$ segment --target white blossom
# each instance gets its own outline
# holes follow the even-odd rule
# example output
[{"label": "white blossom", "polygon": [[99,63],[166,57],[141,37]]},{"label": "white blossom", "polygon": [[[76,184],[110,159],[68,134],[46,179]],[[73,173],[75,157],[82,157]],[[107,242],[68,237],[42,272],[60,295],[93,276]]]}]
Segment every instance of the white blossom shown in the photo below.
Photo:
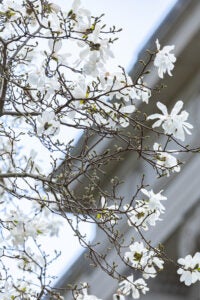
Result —
[{"label": "white blossom", "polygon": [[132,265],[133,268],[136,268],[143,271],[143,277],[146,279],[156,276],[158,272],[157,269],[159,270],[163,269],[163,266],[164,262],[161,258],[157,256],[157,253],[152,250],[150,250],[143,245],[143,242],[135,242],[129,246],[130,250],[131,251],[125,252],[124,257],[127,262]]},{"label": "white blossom", "polygon": [[130,105],[122,106],[118,103],[115,103],[114,106],[116,107],[116,111],[112,110],[114,111],[110,112],[110,118],[115,121],[116,120],[122,127],[126,127],[129,126],[129,118],[127,116],[128,114],[132,114],[135,110],[135,105]]},{"label": "white blossom", "polygon": [[4,222],[7,222],[7,226],[9,230],[9,233],[7,237],[7,241],[17,248],[18,248],[22,245],[27,241],[31,239],[35,239],[39,236],[57,236],[60,227],[62,223],[56,216],[52,214],[50,210],[45,207],[42,208],[40,205],[34,203],[32,207],[31,211],[24,212],[23,210],[18,207],[7,212]]},{"label": "white blossom", "polygon": [[157,168],[161,169],[169,178],[170,172],[180,172],[181,167],[180,166],[178,163],[177,159],[172,155],[171,154],[164,151],[162,149],[161,145],[157,144],[159,143],[154,143],[153,148],[156,152],[155,158],[156,156],[156,162]]},{"label": "white blossom", "polygon": [[160,78],[163,78],[163,74],[168,73],[168,75],[172,76],[171,72],[174,68],[174,64],[176,60],[176,59],[173,53],[169,53],[174,49],[174,45],[172,46],[165,46],[161,49],[160,50],[160,45],[158,40],[156,40],[157,52],[155,57],[154,64],[158,69],[158,74]]},{"label": "white blossom", "polygon": [[28,271],[32,271],[36,272],[41,269],[39,268],[45,266],[45,262],[43,257],[40,252],[38,254],[33,251],[30,247],[27,247],[26,249],[26,253],[22,253],[19,257],[19,261],[18,265],[17,265],[19,269],[25,270]]},{"label": "white blossom", "polygon": [[83,74],[93,76],[98,76],[105,68],[104,66],[108,59],[113,58],[114,56],[110,48],[110,43],[109,39],[103,38],[101,35],[101,27],[100,25],[96,25],[92,32],[90,34],[88,38],[88,43],[86,43],[82,41],[77,43],[77,45],[83,49],[79,54],[80,59],[79,59],[75,62],[75,66],[81,66],[83,71]]},{"label": "white blossom", "polygon": [[82,34],[88,29],[91,27],[91,12],[87,9],[83,8],[81,5],[81,1],[79,0],[74,0],[71,11],[67,14],[70,16],[72,16],[71,21],[72,25],[73,23],[74,28],[76,31],[81,33]]},{"label": "white blossom", "polygon": [[156,256],[155,252],[151,250],[151,251],[148,252],[148,257],[146,257],[146,264],[143,271],[143,277],[146,279],[152,278],[156,277],[157,273],[158,273],[157,268],[159,271],[163,269],[164,261],[160,258]]},{"label": "white blossom", "polygon": [[148,199],[145,199],[145,201],[147,204],[150,210],[157,210],[161,212],[162,214],[165,210],[165,208],[160,201],[167,200],[167,197],[166,197],[162,195],[161,196],[162,190],[158,193],[156,194],[152,191],[154,190],[147,191],[147,190],[143,188],[141,191]]},{"label": "white blossom", "polygon": [[126,296],[131,294],[133,299],[139,299],[140,297],[140,293],[145,294],[146,294],[147,291],[149,291],[149,287],[148,289],[146,282],[145,283],[144,279],[140,278],[134,281],[134,276],[132,275],[130,276],[128,276],[127,279],[124,280],[119,283],[120,286],[119,291],[125,295]]},{"label": "white blossom", "polygon": [[3,289],[4,290],[0,292],[1,298],[3,300],[9,300],[13,298],[13,300],[16,296],[16,291],[12,284],[9,282],[5,282],[5,284]]},{"label": "white blossom", "polygon": [[[0,128],[1,176],[0,180],[1,216],[0,256],[1,260],[0,285],[0,296],[1,300],[27,299],[38,299],[43,292],[57,299],[65,299],[54,290],[49,289],[52,281],[48,273],[48,265],[55,260],[59,254],[56,249],[54,259],[44,250],[42,238],[48,236],[57,236],[61,225],[60,214],[64,217],[73,228],[78,237],[84,242],[86,236],[78,231],[82,219],[88,220],[87,207],[79,209],[74,188],[79,181],[83,182],[87,175],[91,175],[91,186],[86,187],[84,198],[95,191],[95,184],[99,182],[101,188],[101,176],[98,180],[98,173],[103,172],[108,160],[118,160],[122,144],[122,151],[133,149],[139,139],[145,138],[145,132],[140,137],[121,129],[130,126],[131,115],[137,109],[133,102],[136,98],[148,104],[152,90],[146,86],[141,76],[135,84],[122,67],[119,72],[112,72],[106,68],[106,63],[114,56],[111,47],[117,33],[114,28],[103,30],[104,26],[100,18],[93,16],[89,10],[83,8],[80,0],[75,0],[69,12],[62,12],[58,5],[47,1],[0,0],[1,60],[8,60],[0,65],[9,67],[5,70],[2,66],[1,83],[5,100],[5,115],[1,116]],[[118,182],[114,180],[111,188],[107,185],[107,190],[101,193],[113,201],[109,206],[105,198],[101,196],[101,208],[92,205],[90,209],[98,212],[96,216],[91,214],[92,219],[108,234],[109,238],[116,241],[116,249],[121,257],[124,248],[123,233],[118,232],[117,223],[124,216],[128,218],[128,225],[143,237],[143,241],[134,241],[124,255],[125,263],[134,269],[141,271],[143,278],[134,279],[132,274],[119,283],[119,288],[113,296],[113,300],[125,300],[125,296],[132,295],[133,299],[137,299],[149,290],[144,279],[153,278],[163,267],[164,262],[159,250],[152,247],[150,242],[142,236],[144,230],[155,225],[165,211],[163,201],[167,199],[161,191],[157,194],[152,190],[141,189],[142,197],[134,202],[134,206],[128,204],[124,206],[124,212],[120,211],[123,195],[118,194]],[[185,140],[185,132],[189,134],[193,126],[187,122],[188,114],[185,110],[180,113],[184,102],[178,101],[169,115],[166,105],[159,102],[156,104],[162,113],[149,116],[149,120],[157,119],[152,128],[162,126],[165,133],[181,140]],[[193,256],[189,255],[178,260],[180,281],[188,285],[200,280],[200,252]],[[45,152],[49,150],[51,155],[51,165],[54,172],[58,162],[62,164],[56,172],[45,178],[47,166],[43,163],[41,169],[38,164],[37,153],[34,149],[22,154],[26,148],[22,146],[27,136],[33,137],[33,132],[45,148]],[[53,142],[53,137],[57,135],[63,122],[74,129],[86,128],[83,148],[77,154],[73,151],[74,141]],[[154,62],[161,79],[167,72],[171,77],[176,59],[172,52],[174,45],[161,48],[157,39],[157,51]],[[163,151],[159,144],[155,142],[152,153],[158,167],[167,174],[181,171],[177,159],[169,152]],[[73,295],[76,300],[102,300],[93,295],[88,294],[88,285],[84,282],[81,289],[73,288]],[[67,61],[70,55],[60,51],[71,47],[70,42],[81,50],[71,62]],[[104,141],[111,141],[113,137],[117,138],[108,156],[103,154],[99,156]],[[15,264],[21,276],[19,280],[14,279],[19,275],[12,272],[6,262]],[[75,227],[69,216],[65,214],[66,209],[77,215]],[[131,120],[136,125],[143,121],[142,114]],[[68,207],[71,202],[74,206],[74,210]],[[62,163],[67,156],[67,165]],[[114,200],[120,200],[120,206]],[[68,183],[66,176],[71,177]],[[104,257],[99,256],[101,263]]]},{"label": "white blossom", "polygon": [[82,286],[83,286],[82,291],[82,293],[78,292],[77,293],[75,296],[75,299],[78,300],[102,300],[93,295],[89,295],[87,291],[87,283],[83,283]]},{"label": "white blossom", "polygon": [[5,282],[4,288],[0,290],[0,294],[1,300],[24,299],[28,300],[31,299],[36,299],[37,292],[33,290],[33,285],[31,281],[27,282],[23,279],[19,279],[13,282]]},{"label": "white blossom", "polygon": [[5,13],[7,17],[6,19],[8,23],[15,20],[20,17],[19,11],[20,12],[24,14],[25,14],[25,10],[21,2],[22,2],[21,0],[17,1],[11,0],[10,0],[3,1],[3,4],[0,4],[0,8],[1,14]]},{"label": "white blossom", "polygon": [[156,225],[156,221],[161,220],[160,215],[164,213],[165,209],[165,208],[160,201],[166,200],[167,198],[161,194],[162,191],[156,194],[152,190],[148,191],[145,189],[141,189],[141,191],[147,198],[140,200],[136,200],[135,208],[129,205],[125,205],[124,208],[128,217],[128,225],[130,226],[134,226],[136,229],[140,227],[141,228],[145,230],[148,230],[148,223],[151,227]]},{"label": "white blossom", "polygon": [[180,276],[180,281],[185,283],[185,285],[189,286],[197,281],[200,281],[200,252],[197,252],[193,257],[190,255],[188,255],[184,258],[180,258],[179,257],[178,262],[181,266],[178,270],[177,273],[182,276]]},{"label": "white blossom", "polygon": [[105,197],[102,196],[101,199],[101,204],[102,210],[98,215],[97,213],[97,218],[102,221],[109,221],[111,225],[115,225],[117,222],[119,218],[119,216],[114,212],[119,209],[119,206],[116,204],[115,204],[108,206],[106,200],[105,201]]},{"label": "white blossom", "polygon": [[[39,62],[33,60],[36,58],[32,58],[32,64],[31,64],[25,68],[28,74],[27,82],[32,88],[31,93],[33,98],[37,97],[37,94],[39,90],[41,93],[45,98],[45,99],[52,98],[52,95],[54,95],[56,90],[58,90],[60,85],[59,84],[58,77],[55,75],[51,77],[47,77],[45,73],[44,62]],[[54,64],[50,63],[51,67],[50,73],[55,71],[55,64],[56,62],[54,60]],[[36,51],[35,55],[40,55]]]},{"label": "white blossom", "polygon": [[83,46],[84,48],[80,53],[80,59],[82,60],[88,58],[86,59],[90,59],[92,52],[97,54],[96,58],[99,59],[103,60],[104,64],[109,58],[113,58],[114,57],[113,53],[110,48],[110,46],[109,39],[102,38],[101,35],[101,27],[100,25],[96,25],[95,28],[89,36],[90,42],[89,44],[81,43],[77,44],[80,46]]},{"label": "white blossom", "polygon": [[131,251],[125,252],[125,253],[124,257],[126,261],[132,265],[133,267],[140,268],[144,267],[146,263],[146,258],[148,251],[144,246],[142,242],[135,242],[129,246],[130,250]]},{"label": "white blossom", "polygon": [[179,113],[183,106],[183,101],[179,100],[174,106],[170,114],[169,114],[166,106],[160,102],[157,102],[157,107],[161,110],[162,114],[158,114],[158,113],[148,116],[147,120],[159,119],[152,126],[152,128],[158,127],[162,125],[162,127],[164,130],[165,134],[172,135],[176,138],[181,140],[184,141],[185,139],[185,131],[188,135],[192,133],[188,130],[193,128],[193,126],[189,123],[185,121],[187,120],[189,115],[186,111],[182,111],[179,115]]},{"label": "white blossom", "polygon": [[44,111],[41,116],[38,116],[37,119],[37,134],[39,135],[43,134],[48,135],[55,135],[59,133],[60,126],[60,122],[56,121],[55,118],[55,113],[52,111]]},{"label": "white blossom", "polygon": [[62,64],[67,64],[67,58],[71,56],[71,54],[69,53],[59,53],[63,46],[63,44],[61,40],[60,39],[55,41],[53,39],[49,39],[48,45],[52,53],[51,55],[52,59],[50,63],[49,62],[50,66],[54,67],[55,70],[57,66],[57,63]]}]

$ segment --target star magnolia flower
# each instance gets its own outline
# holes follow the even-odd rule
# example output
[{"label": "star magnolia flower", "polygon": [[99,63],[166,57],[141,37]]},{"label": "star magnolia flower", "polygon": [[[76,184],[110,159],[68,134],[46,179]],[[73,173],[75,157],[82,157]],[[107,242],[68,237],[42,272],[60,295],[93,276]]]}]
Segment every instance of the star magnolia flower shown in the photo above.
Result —
[{"label": "star magnolia flower", "polygon": [[[181,169],[176,158],[170,154],[166,152],[162,151],[162,147],[158,143],[154,143],[153,148],[156,152],[156,156],[157,162],[156,160],[157,168],[158,168],[165,172],[165,176],[166,174],[168,178],[170,174],[170,171],[175,172],[180,172],[180,168]],[[160,151],[162,152],[159,152]]]},{"label": "star magnolia flower", "polygon": [[175,105],[172,110],[170,114],[169,114],[166,106],[160,102],[157,102],[157,107],[161,110],[163,114],[158,114],[158,113],[148,116],[147,120],[158,119],[152,126],[152,128],[159,127],[162,123],[162,127],[164,130],[165,134],[172,135],[176,138],[181,140],[184,141],[185,139],[185,130],[187,134],[191,134],[192,133],[188,130],[193,128],[193,126],[189,123],[184,121],[188,120],[187,119],[189,114],[185,111],[183,111],[178,115],[183,106],[183,101],[179,100]]},{"label": "star magnolia flower", "polygon": [[72,55],[69,53],[59,53],[62,48],[62,42],[63,41],[59,40],[54,41],[53,39],[49,39],[48,45],[52,53],[52,59],[49,64],[51,68],[53,64],[54,65],[56,69],[57,65],[57,63],[66,64],[67,64],[67,59]]},{"label": "star magnolia flower", "polygon": [[[20,12],[24,14],[25,14],[25,10],[21,2],[22,1],[18,1],[8,0],[3,2],[3,3],[4,4],[0,4],[0,9],[1,13],[5,13],[6,14],[6,18],[4,22],[9,22],[15,20],[20,17],[19,11]],[[0,2],[2,3],[2,1]]]},{"label": "star magnolia flower", "polygon": [[104,66],[108,59],[113,58],[114,56],[110,48],[110,43],[109,39],[104,39],[106,38],[101,37],[101,26],[97,25],[96,24],[95,28],[90,34],[88,38],[88,43],[86,43],[78,41],[77,45],[83,48],[83,49],[79,54],[80,59],[79,59],[75,62],[75,66],[79,66],[82,68],[83,74],[89,75],[93,77],[99,76],[99,75],[105,68]]},{"label": "star magnolia flower", "polygon": [[3,291],[1,291],[1,299],[3,300],[14,299],[16,296],[16,291],[14,287],[13,288],[13,284],[6,282],[5,283]]},{"label": "star magnolia flower", "polygon": [[90,43],[88,44],[83,44],[81,43],[77,44],[81,47],[84,46],[84,48],[80,53],[79,55],[81,60],[85,59],[86,58],[90,58],[91,52],[95,52],[98,53],[97,56],[99,58],[105,62],[110,58],[114,58],[113,52],[112,52],[110,48],[110,44],[109,39],[103,39],[101,36],[101,29],[102,29],[100,25],[96,25],[95,28],[90,35]]},{"label": "star magnolia flower", "polygon": [[132,275],[130,276],[128,276],[127,279],[126,279],[119,283],[120,286],[119,291],[125,295],[130,295],[128,294],[132,293],[132,298],[135,299],[139,299],[140,295],[140,291],[141,292],[144,294],[146,294],[147,291],[149,291],[149,287],[148,289],[146,282],[145,283],[144,279],[140,278],[134,281],[134,276]]},{"label": "star magnolia flower", "polygon": [[136,230],[140,227],[141,230],[141,228],[144,230],[148,230],[148,224],[152,226],[155,226],[157,221],[162,219],[159,218],[161,213],[158,210],[150,211],[148,205],[147,205],[141,200],[137,200],[137,203],[134,208],[132,207],[125,206],[124,209],[127,211],[128,221],[127,221],[129,226],[134,226]]},{"label": "star magnolia flower", "polygon": [[[129,126],[129,120],[126,116],[129,114],[132,114],[135,110],[135,105],[130,105],[119,107],[121,106],[117,103],[115,103],[115,105],[119,113],[119,123],[122,127],[126,127]],[[111,118],[114,119],[115,119],[116,112],[112,113],[114,114],[111,113]]]},{"label": "star magnolia flower", "polygon": [[172,76],[171,71],[173,70],[175,61],[176,61],[176,56],[175,58],[174,54],[170,53],[174,48],[174,44],[173,46],[165,46],[161,51],[160,46],[158,39],[157,41],[156,39],[156,44],[158,52],[157,53],[155,57],[154,64],[157,68],[158,66],[158,74],[160,78],[163,78],[163,74],[166,73],[168,73],[168,75]]},{"label": "star magnolia flower", "polygon": [[150,250],[145,247],[144,246],[142,242],[134,242],[134,243],[129,246],[129,247],[131,251],[127,252],[125,252],[124,257],[127,262],[132,265],[133,268],[136,268],[140,270],[143,270],[143,276],[146,280],[150,277],[154,277],[158,274],[156,268],[160,269],[164,269],[163,268],[164,261],[158,257],[155,255],[157,255],[154,251]]},{"label": "star magnolia flower", "polygon": [[83,286],[82,290],[82,294],[78,292],[76,296],[75,297],[76,300],[102,300],[93,295],[88,295],[87,288],[87,283],[83,283],[82,286]]},{"label": "star magnolia flower", "polygon": [[17,247],[23,245],[25,241],[31,238],[35,239],[39,236],[48,236],[46,235],[54,236],[58,236],[59,230],[62,225],[62,221],[58,219],[45,207],[41,208],[41,206],[33,204],[32,212],[30,211],[26,214],[21,210],[20,210],[18,206],[16,210],[10,210],[7,215],[5,221],[7,221],[9,225],[9,234],[6,239],[13,244],[12,245]]},{"label": "star magnolia flower", "polygon": [[77,32],[84,32],[89,28],[91,27],[91,12],[81,6],[81,1],[79,0],[74,0],[72,7],[71,13],[68,13],[68,16],[73,16],[71,20],[72,24],[73,24],[74,28]]},{"label": "star magnolia flower", "polygon": [[44,134],[47,135],[55,135],[59,133],[60,125],[61,124],[57,121],[55,121],[55,114],[53,111],[49,112],[50,111],[44,111],[41,116],[38,116],[37,119],[37,131],[38,135]]},{"label": "star magnolia flower", "polygon": [[160,258],[155,256],[155,255],[154,251],[149,251],[148,253],[148,257],[146,257],[146,264],[143,271],[143,277],[146,279],[152,278],[156,277],[156,276],[158,272],[156,268],[158,268],[158,270],[162,270],[163,268],[164,261]]},{"label": "star magnolia flower", "polygon": [[178,259],[178,263],[183,266],[177,270],[177,272],[180,276],[181,274],[180,281],[185,283],[185,285],[189,286],[199,280],[200,282],[200,252],[197,252],[193,257],[190,255],[188,255],[184,258],[182,258]]},{"label": "star magnolia flower", "polygon": [[119,216],[114,212],[119,209],[119,206],[116,204],[109,206],[107,206],[107,201],[106,203],[105,197],[102,196],[101,199],[102,212],[98,214],[97,213],[97,218],[101,220],[102,221],[109,221],[111,225],[115,225],[117,222],[119,218]]},{"label": "star magnolia flower", "polygon": [[124,257],[127,262],[131,263],[133,267],[142,267],[144,266],[146,262],[145,258],[147,254],[148,251],[144,246],[142,242],[134,242],[133,244],[129,246],[130,250],[129,252],[125,252],[125,253]]},{"label": "star magnolia flower", "polygon": [[152,226],[156,226],[156,221],[161,220],[160,215],[165,212],[165,208],[160,201],[168,199],[165,196],[161,195],[162,190],[159,193],[155,194],[152,190],[148,191],[145,189],[141,189],[142,193],[147,196],[147,199],[137,200],[136,199],[136,204],[134,208],[128,205],[125,205],[124,208],[127,214],[128,218],[128,224],[129,226],[133,226],[137,229],[139,227],[145,230],[148,230],[148,224]]},{"label": "star magnolia flower", "polygon": [[19,257],[19,263],[17,264],[18,268],[28,271],[33,270],[36,272],[39,271],[40,267],[45,267],[45,262],[43,257],[40,253],[39,255],[33,251],[32,251],[30,247],[27,247],[26,249],[26,253],[21,253],[21,255]]},{"label": "star magnolia flower", "polygon": [[148,205],[150,210],[157,210],[161,212],[162,214],[165,210],[165,207],[162,205],[160,201],[164,200],[168,200],[166,199],[168,198],[162,195],[161,196],[162,190],[158,193],[156,195],[153,191],[153,190],[148,191],[145,189],[141,189],[141,192],[150,199],[144,201],[147,202]]}]

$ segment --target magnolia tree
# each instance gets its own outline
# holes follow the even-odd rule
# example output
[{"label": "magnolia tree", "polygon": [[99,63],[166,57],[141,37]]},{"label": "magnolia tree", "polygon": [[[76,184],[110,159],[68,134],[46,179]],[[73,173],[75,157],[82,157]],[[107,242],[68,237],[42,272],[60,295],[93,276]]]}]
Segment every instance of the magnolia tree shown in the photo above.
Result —
[{"label": "magnolia tree", "polygon": [[[151,104],[152,88],[146,84],[147,67],[157,68],[158,77],[171,76],[176,59],[173,53],[174,46],[161,46],[157,39],[154,51],[148,51],[148,59],[144,62],[138,77],[133,81],[123,68],[117,66],[113,72],[108,69],[107,62],[113,57],[112,48],[119,30],[114,27],[108,29],[104,24],[103,15],[95,17],[76,0],[69,11],[63,11],[56,3],[40,0],[2,0],[0,6],[0,144],[1,149],[0,158],[1,163],[0,184],[1,206],[0,212],[1,234],[0,262],[1,266],[0,289],[0,298],[4,300],[17,299],[64,299],[60,291],[54,287],[53,279],[48,274],[48,267],[59,255],[59,249],[55,249],[55,256],[50,256],[44,249],[41,237],[57,235],[62,224],[66,221],[74,231],[82,246],[88,249],[88,255],[95,266],[101,268],[116,280],[119,284],[112,299],[122,299],[131,294],[134,299],[149,291],[148,279],[156,276],[164,267],[165,260],[169,260],[161,247],[155,247],[145,239],[145,231],[157,224],[165,210],[164,203],[167,199],[164,191],[157,192],[145,185],[143,176],[136,191],[130,191],[129,200],[119,194],[120,178],[112,177],[107,190],[102,182],[111,163],[118,162],[124,154],[135,153],[157,171],[155,176],[169,176],[174,172],[181,172],[181,163],[178,157],[179,152],[197,152],[198,150],[183,146],[186,134],[191,134],[192,125],[187,121],[188,115],[181,100],[177,101],[170,112],[162,102],[157,102],[157,113],[147,116],[144,108]],[[94,223],[104,233],[115,249],[121,260],[130,272],[128,277],[120,273],[117,265],[108,259],[108,252],[103,254],[98,250],[97,245],[88,242],[86,236],[80,232],[80,221]],[[200,252],[193,256],[189,255],[174,262],[180,281],[189,286],[200,279]],[[70,289],[75,300],[99,299],[87,293],[88,284],[84,282],[78,285],[66,286],[66,290]],[[76,146],[73,141],[66,141],[66,137],[72,129],[82,134],[81,142]],[[131,242],[127,245],[120,230],[120,225],[124,221],[130,228]],[[102,143],[113,140],[113,145],[121,145],[100,152]],[[145,138],[147,133],[152,135],[154,142],[147,144]],[[143,102],[144,113],[138,110]],[[171,140],[175,149],[169,149]],[[134,278],[135,270],[140,277]],[[157,141],[162,136],[162,145]],[[39,153],[43,153],[43,159],[39,158]],[[71,215],[77,222],[72,222]]]}]

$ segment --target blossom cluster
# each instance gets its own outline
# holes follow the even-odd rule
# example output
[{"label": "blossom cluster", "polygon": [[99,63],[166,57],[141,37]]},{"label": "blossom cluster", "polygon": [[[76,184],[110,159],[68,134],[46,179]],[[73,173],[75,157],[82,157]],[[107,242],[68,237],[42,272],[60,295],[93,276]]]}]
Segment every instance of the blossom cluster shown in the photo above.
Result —
[{"label": "blossom cluster", "polygon": [[135,268],[143,271],[143,278],[147,279],[151,277],[155,277],[157,274],[157,268],[162,271],[164,262],[161,258],[157,257],[157,253],[156,253],[152,250],[150,250],[145,247],[144,246],[142,242],[135,242],[134,244],[130,245],[130,251],[125,253],[124,258],[125,256],[125,260]]},{"label": "blossom cluster", "polygon": [[179,258],[178,261],[180,267],[177,272],[180,276],[180,281],[185,283],[185,285],[190,286],[190,285],[196,283],[194,282],[200,281],[200,252],[197,252],[193,257],[190,255],[188,255],[184,258]]},{"label": "blossom cluster", "polygon": [[[7,266],[11,265],[13,267],[10,269],[17,273],[19,277],[12,276],[7,277],[6,272],[2,272],[1,289],[0,295],[2,299],[17,299],[19,298],[28,299],[36,297],[41,287],[40,286],[39,277],[42,269],[45,273],[46,265],[48,262],[45,252],[40,244],[41,237],[49,235],[52,236],[57,236],[59,232],[60,227],[63,223],[61,219],[53,215],[50,210],[46,207],[33,202],[31,207],[24,201],[22,205],[26,206],[26,210],[15,206],[9,209],[10,206],[2,207],[0,214],[1,221],[3,226],[1,230],[1,264]],[[23,277],[25,273],[27,277]]]},{"label": "blossom cluster", "polygon": [[148,191],[145,189],[141,189],[141,192],[147,197],[144,199],[140,200],[136,200],[136,203],[134,207],[127,205],[126,204],[124,208],[127,214],[128,218],[128,225],[130,226],[134,226],[137,230],[137,228],[141,228],[145,230],[148,230],[148,224],[152,226],[155,226],[157,220],[161,220],[160,215],[164,213],[165,209],[165,208],[161,202],[162,201],[167,199],[165,196],[161,195],[162,190],[159,193],[155,194],[152,190]]},{"label": "blossom cluster", "polygon": [[[96,222],[113,241],[120,236],[118,226],[125,216],[130,230],[140,235],[143,241],[135,241],[123,247],[129,247],[129,251],[122,253],[121,249],[117,249],[123,260],[130,268],[141,272],[141,278],[136,278],[135,274],[128,276],[118,276],[119,286],[113,297],[114,300],[123,300],[130,294],[134,300],[150,290],[145,280],[155,277],[163,268],[164,260],[160,251],[149,243],[144,244],[143,230],[147,230],[161,220],[161,216],[166,211],[163,202],[168,198],[162,195],[162,190],[156,194],[152,189],[145,189],[143,183],[139,190],[142,195],[138,200],[136,196],[130,201],[116,195],[117,187],[113,184],[111,194],[107,191],[102,192],[99,173],[106,174],[102,166],[108,165],[111,160],[120,160],[120,154],[134,151],[153,165],[155,169],[168,177],[173,173],[178,173],[181,169],[177,150],[168,150],[168,141],[185,141],[186,134],[190,135],[193,127],[188,121],[189,113],[183,109],[184,102],[180,100],[176,102],[170,113],[166,105],[158,101],[156,105],[161,112],[149,115],[141,114],[140,110],[151,102],[152,108],[154,104],[151,99],[152,89],[146,82],[145,72],[141,72],[135,82],[121,66],[111,70],[106,64],[114,57],[112,49],[118,29],[106,29],[102,22],[102,16],[96,17],[87,9],[83,7],[80,0],[74,0],[70,11],[63,11],[56,3],[45,1],[3,0],[0,4],[0,63],[1,69],[0,90],[3,106],[0,124],[0,187],[1,207],[0,211],[1,233],[0,263],[2,267],[0,287],[0,298],[4,300],[17,299],[38,299],[49,294],[51,280],[45,278],[48,264],[54,260],[42,248],[41,236],[57,236],[62,225],[61,216],[73,227],[70,217],[65,215],[68,210],[76,215],[77,225],[80,219],[87,221],[87,213],[91,213],[92,222]],[[159,79],[163,79],[165,74],[172,75],[176,58],[173,52],[175,45],[167,45],[162,48],[157,39],[156,50],[152,55]],[[188,285],[200,280],[200,252],[193,256],[189,255],[178,260],[180,281]],[[65,138],[71,129],[84,130],[85,136],[83,147],[77,155],[73,153],[71,144]],[[167,142],[154,142],[153,147],[143,145],[145,129],[166,138]],[[101,300],[87,292],[87,284],[83,282],[81,291],[75,291],[74,296],[76,300]],[[101,155],[99,149],[103,140],[109,141],[116,136],[116,142],[112,146],[117,151],[109,150]],[[86,177],[91,183],[84,190],[83,195],[77,197],[73,187],[79,182],[85,182]],[[16,279],[6,267],[8,263],[15,261],[20,275]],[[40,163],[39,154],[43,151],[48,152],[50,171],[46,168],[46,154],[43,155],[44,162]],[[97,189],[101,200],[100,207],[94,203],[93,198]],[[86,244],[84,237],[78,233],[78,225],[74,230],[82,244]],[[64,164],[62,172],[57,171],[58,161]],[[81,204],[80,197],[89,201],[89,206]],[[64,299],[59,293],[55,292],[55,299]],[[25,149],[30,140],[31,149]],[[42,150],[36,151],[38,142]],[[150,128],[150,120],[156,120]],[[157,131],[158,126],[162,128],[163,132]]]}]

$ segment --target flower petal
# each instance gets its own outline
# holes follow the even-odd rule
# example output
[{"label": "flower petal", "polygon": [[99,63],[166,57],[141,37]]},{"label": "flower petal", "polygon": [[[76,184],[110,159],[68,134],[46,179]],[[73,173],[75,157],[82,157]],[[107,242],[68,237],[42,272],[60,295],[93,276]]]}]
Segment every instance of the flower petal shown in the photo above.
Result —
[{"label": "flower petal", "polygon": [[177,102],[176,103],[172,110],[170,115],[173,116],[177,115],[179,113],[183,106],[183,101],[180,100]]},{"label": "flower petal", "polygon": [[168,115],[168,111],[166,105],[162,104],[164,103],[158,102],[157,103],[157,107],[161,110],[164,115]]}]

